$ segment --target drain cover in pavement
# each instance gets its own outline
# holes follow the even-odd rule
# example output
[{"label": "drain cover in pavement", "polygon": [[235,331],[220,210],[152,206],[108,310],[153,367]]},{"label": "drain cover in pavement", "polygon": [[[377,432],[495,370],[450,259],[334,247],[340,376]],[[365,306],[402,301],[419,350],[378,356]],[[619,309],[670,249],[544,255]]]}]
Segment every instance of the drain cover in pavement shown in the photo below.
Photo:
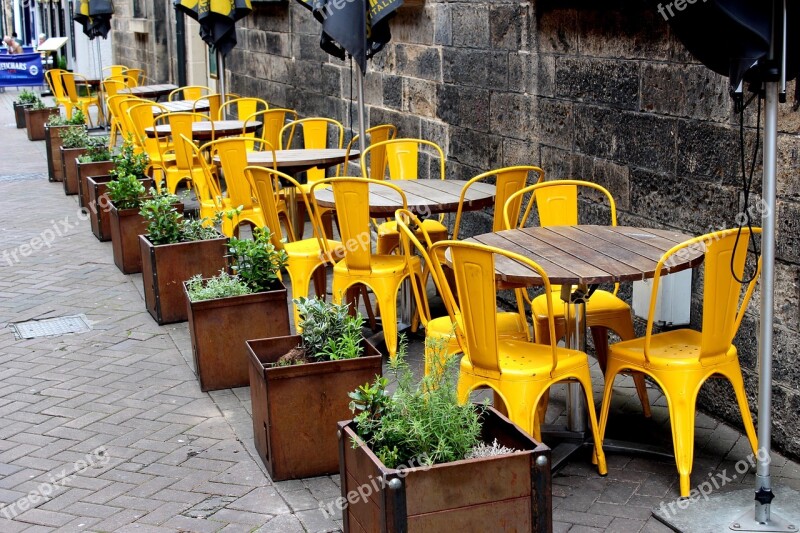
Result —
[{"label": "drain cover in pavement", "polygon": [[24,322],[10,324],[14,331],[17,339],[28,339],[49,336],[57,336],[72,333],[80,333],[90,331],[91,327],[87,321],[85,315],[76,315],[40,320],[35,320]]}]

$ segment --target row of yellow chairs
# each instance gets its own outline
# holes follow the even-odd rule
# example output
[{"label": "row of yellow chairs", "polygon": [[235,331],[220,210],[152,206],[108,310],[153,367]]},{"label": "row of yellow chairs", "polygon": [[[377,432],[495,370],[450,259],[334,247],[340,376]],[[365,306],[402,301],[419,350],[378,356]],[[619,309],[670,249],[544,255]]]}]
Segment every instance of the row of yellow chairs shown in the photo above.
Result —
[{"label": "row of yellow chairs", "polygon": [[97,95],[92,93],[90,85],[85,77],[62,69],[50,69],[45,72],[45,79],[57,105],[64,106],[66,116],[69,120],[76,109],[80,109],[89,124],[93,125],[89,111],[92,106],[97,107],[99,120],[103,121],[104,117],[103,110]]}]

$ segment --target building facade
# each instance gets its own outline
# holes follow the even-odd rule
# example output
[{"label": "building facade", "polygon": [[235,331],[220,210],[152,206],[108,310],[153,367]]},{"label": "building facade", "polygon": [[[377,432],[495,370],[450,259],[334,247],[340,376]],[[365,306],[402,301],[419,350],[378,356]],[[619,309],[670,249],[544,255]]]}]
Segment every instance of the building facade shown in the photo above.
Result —
[{"label": "building facade", "polygon": [[[728,93],[728,81],[696,62],[672,34],[661,14],[639,2],[611,1],[598,8],[588,2],[522,1],[427,1],[400,9],[391,23],[393,38],[388,47],[371,61],[365,84],[369,124],[397,124],[401,135],[436,141],[446,152],[448,178],[465,179],[489,169],[512,164],[535,164],[546,170],[548,179],[573,177],[594,181],[610,189],[617,202],[620,224],[672,228],[693,234],[734,226],[742,207],[742,173],[739,161],[739,121]],[[355,124],[351,65],[329,57],[319,47],[320,26],[298,2],[269,3],[253,2],[254,12],[237,25],[238,44],[227,61],[230,91],[264,98],[272,104],[293,108],[303,116],[322,115]],[[777,449],[800,458],[800,428],[796,422],[800,405],[800,164],[800,117],[790,103],[780,105],[778,208],[773,409],[773,436]],[[117,16],[117,60],[155,70],[159,81],[175,80],[176,65],[165,42],[162,52],[149,52],[175,26],[152,19],[154,33],[145,36],[125,29]],[[737,339],[754,417],[757,379],[758,298],[756,294]],[[742,426],[730,385],[712,381],[703,387],[701,407]],[[756,138],[756,113],[753,105],[744,116],[748,159]],[[693,326],[700,326],[699,283],[695,275]],[[759,154],[751,201],[757,204],[761,178]],[[489,215],[471,219],[475,230],[488,228]],[[169,0],[146,0],[156,8]]]}]

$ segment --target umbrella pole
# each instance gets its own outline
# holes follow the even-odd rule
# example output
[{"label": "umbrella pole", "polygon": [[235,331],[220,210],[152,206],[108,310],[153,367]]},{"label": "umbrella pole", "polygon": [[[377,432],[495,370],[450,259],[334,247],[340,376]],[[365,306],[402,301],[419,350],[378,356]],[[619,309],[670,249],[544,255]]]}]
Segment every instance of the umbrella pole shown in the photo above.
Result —
[{"label": "umbrella pole", "polygon": [[[105,107],[105,100],[102,83],[102,58],[99,37],[94,37],[97,60],[96,58],[96,66],[98,74],[97,78],[100,82],[97,92],[101,111],[103,118],[102,129],[108,129],[107,111]],[[100,125],[100,121],[98,116],[98,125]]]},{"label": "umbrella pole", "polygon": [[359,151],[363,153],[366,147],[365,108],[364,83],[364,74],[359,67],[358,70],[357,80],[358,118]]},{"label": "umbrella pole", "polygon": [[221,96],[220,104],[224,104],[226,100],[226,94],[225,71],[225,58],[223,54],[218,50],[216,50],[217,58],[218,91]]}]

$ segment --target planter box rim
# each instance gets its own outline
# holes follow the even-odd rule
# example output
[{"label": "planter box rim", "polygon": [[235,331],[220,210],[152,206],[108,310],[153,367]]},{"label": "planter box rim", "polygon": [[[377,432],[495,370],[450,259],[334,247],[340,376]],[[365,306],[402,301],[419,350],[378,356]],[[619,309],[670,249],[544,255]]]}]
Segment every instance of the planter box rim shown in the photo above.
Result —
[{"label": "planter box rim", "polygon": [[[287,293],[287,289],[283,283],[279,280],[279,287],[266,291],[255,292],[247,294],[195,301],[191,300],[188,294],[187,286],[188,280],[182,282],[184,292],[188,301],[192,307],[197,309],[226,306],[245,305],[250,303],[254,300],[258,300],[281,293]],[[202,278],[203,282],[212,278]]]},{"label": "planter box rim", "polygon": [[227,240],[227,238],[224,234],[217,232],[219,236],[212,239],[205,239],[189,241],[183,241],[175,243],[158,244],[153,244],[150,240],[148,234],[141,234],[140,238],[145,240],[149,246],[156,248],[171,246],[176,246],[198,242],[204,242],[222,240]]},{"label": "planter box rim", "polygon": [[[142,207],[125,208],[121,209],[116,206],[113,201],[109,199],[108,204],[110,210],[114,210],[120,216],[130,216],[133,214],[138,214],[141,208]],[[174,206],[183,206],[183,202],[178,202],[171,204]],[[147,196],[142,198],[143,202],[145,200],[151,199],[153,197]],[[144,178],[141,180],[149,180],[152,178]]]},{"label": "planter box rim", "polygon": [[[543,443],[537,441],[528,435],[524,434],[535,446],[529,449],[517,450],[513,452],[475,458],[453,461],[426,466],[418,466],[399,469],[386,467],[357,433],[355,429],[355,423],[353,419],[338,422],[339,430],[350,434],[361,448],[367,453],[369,457],[379,468],[384,476],[394,474],[403,477],[415,472],[419,472],[437,468],[454,467],[466,463],[476,463],[489,461],[494,459],[538,452],[550,451],[549,447]],[[486,406],[486,412],[492,412],[492,416],[496,416],[518,431],[522,431],[519,427],[491,406]],[[476,408],[481,405],[473,403]],[[492,443],[483,441],[487,444]]]},{"label": "planter box rim", "polygon": [[[280,369],[281,370],[303,368],[311,368],[323,365],[336,363],[340,364],[349,361],[360,361],[372,358],[383,358],[379,351],[375,349],[378,355],[369,355],[366,350],[357,358],[322,361],[315,361],[304,363],[299,365],[277,366],[276,363],[261,363],[265,372],[273,372]],[[289,339],[296,339],[299,347],[302,337],[299,335],[290,335],[286,336],[274,337],[266,339],[252,339],[247,341],[247,345],[249,346],[252,353],[257,354],[253,348],[253,344],[266,341],[276,342],[280,340]],[[366,338],[362,336],[362,342],[366,345],[374,347]]]}]

